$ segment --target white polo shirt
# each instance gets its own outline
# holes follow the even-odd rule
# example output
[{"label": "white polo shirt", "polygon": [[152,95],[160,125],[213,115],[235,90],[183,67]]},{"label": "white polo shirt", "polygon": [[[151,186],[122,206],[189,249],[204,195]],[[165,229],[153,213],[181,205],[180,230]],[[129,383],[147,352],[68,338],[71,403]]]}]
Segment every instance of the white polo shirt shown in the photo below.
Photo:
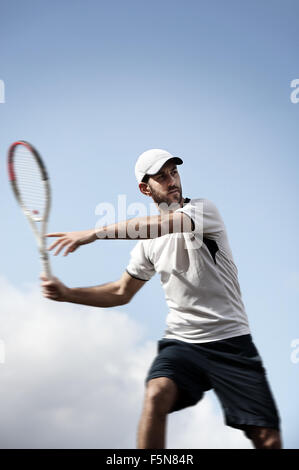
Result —
[{"label": "white polo shirt", "polygon": [[159,273],[169,311],[166,320],[167,327],[163,338],[172,338],[195,343],[214,341],[250,333],[248,320],[242,298],[238,278],[238,271],[233,259],[224,223],[215,205],[209,199],[202,198],[189,200],[179,211],[186,213],[193,221],[195,227],[193,233],[189,232],[169,234],[153,239],[138,241],[131,253],[131,258],[126,271],[132,276],[143,280],[150,280],[155,273]]}]

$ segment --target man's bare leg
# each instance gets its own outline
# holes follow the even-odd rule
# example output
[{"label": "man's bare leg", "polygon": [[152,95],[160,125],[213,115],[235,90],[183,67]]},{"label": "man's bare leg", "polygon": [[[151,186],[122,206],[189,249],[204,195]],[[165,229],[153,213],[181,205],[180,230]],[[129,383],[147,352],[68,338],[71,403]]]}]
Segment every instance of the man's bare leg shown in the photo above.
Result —
[{"label": "man's bare leg", "polygon": [[166,425],[167,415],[176,401],[178,394],[178,390],[176,384],[171,379],[164,377],[158,377],[160,378],[151,379],[147,384],[144,401],[144,405],[138,429],[137,444],[137,448],[142,449],[165,449],[166,431]]}]

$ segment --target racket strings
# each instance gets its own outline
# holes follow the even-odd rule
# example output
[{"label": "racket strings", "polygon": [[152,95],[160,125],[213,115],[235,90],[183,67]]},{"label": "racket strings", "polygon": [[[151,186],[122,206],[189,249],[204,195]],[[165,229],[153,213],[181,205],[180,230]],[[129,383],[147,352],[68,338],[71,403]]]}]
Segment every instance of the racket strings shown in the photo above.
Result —
[{"label": "racket strings", "polygon": [[34,155],[27,148],[19,146],[15,151],[14,156],[14,174],[15,172],[17,186],[23,206],[29,211],[31,216],[35,218],[41,218],[45,215],[47,201],[45,184],[42,178],[42,172],[38,163]]}]

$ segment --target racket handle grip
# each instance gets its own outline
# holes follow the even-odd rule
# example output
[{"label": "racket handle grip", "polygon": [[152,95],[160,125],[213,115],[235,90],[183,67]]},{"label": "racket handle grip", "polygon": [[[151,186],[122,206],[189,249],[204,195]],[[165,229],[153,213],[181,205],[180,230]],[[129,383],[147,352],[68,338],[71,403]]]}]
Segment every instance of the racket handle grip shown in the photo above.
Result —
[{"label": "racket handle grip", "polygon": [[49,260],[48,255],[46,252],[42,252],[41,255],[41,263],[43,271],[48,279],[52,278],[52,274],[50,266],[50,264]]}]

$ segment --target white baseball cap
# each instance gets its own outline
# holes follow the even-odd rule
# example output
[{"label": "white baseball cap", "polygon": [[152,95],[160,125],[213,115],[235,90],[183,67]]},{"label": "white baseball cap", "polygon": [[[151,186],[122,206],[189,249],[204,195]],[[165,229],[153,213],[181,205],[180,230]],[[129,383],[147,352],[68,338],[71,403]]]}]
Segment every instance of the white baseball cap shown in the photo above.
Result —
[{"label": "white baseball cap", "polygon": [[153,175],[159,172],[162,167],[168,160],[173,159],[175,163],[179,165],[183,164],[183,160],[179,157],[175,157],[166,150],[158,149],[151,149],[146,151],[139,156],[135,165],[135,175],[139,184],[141,182],[145,175]]}]

